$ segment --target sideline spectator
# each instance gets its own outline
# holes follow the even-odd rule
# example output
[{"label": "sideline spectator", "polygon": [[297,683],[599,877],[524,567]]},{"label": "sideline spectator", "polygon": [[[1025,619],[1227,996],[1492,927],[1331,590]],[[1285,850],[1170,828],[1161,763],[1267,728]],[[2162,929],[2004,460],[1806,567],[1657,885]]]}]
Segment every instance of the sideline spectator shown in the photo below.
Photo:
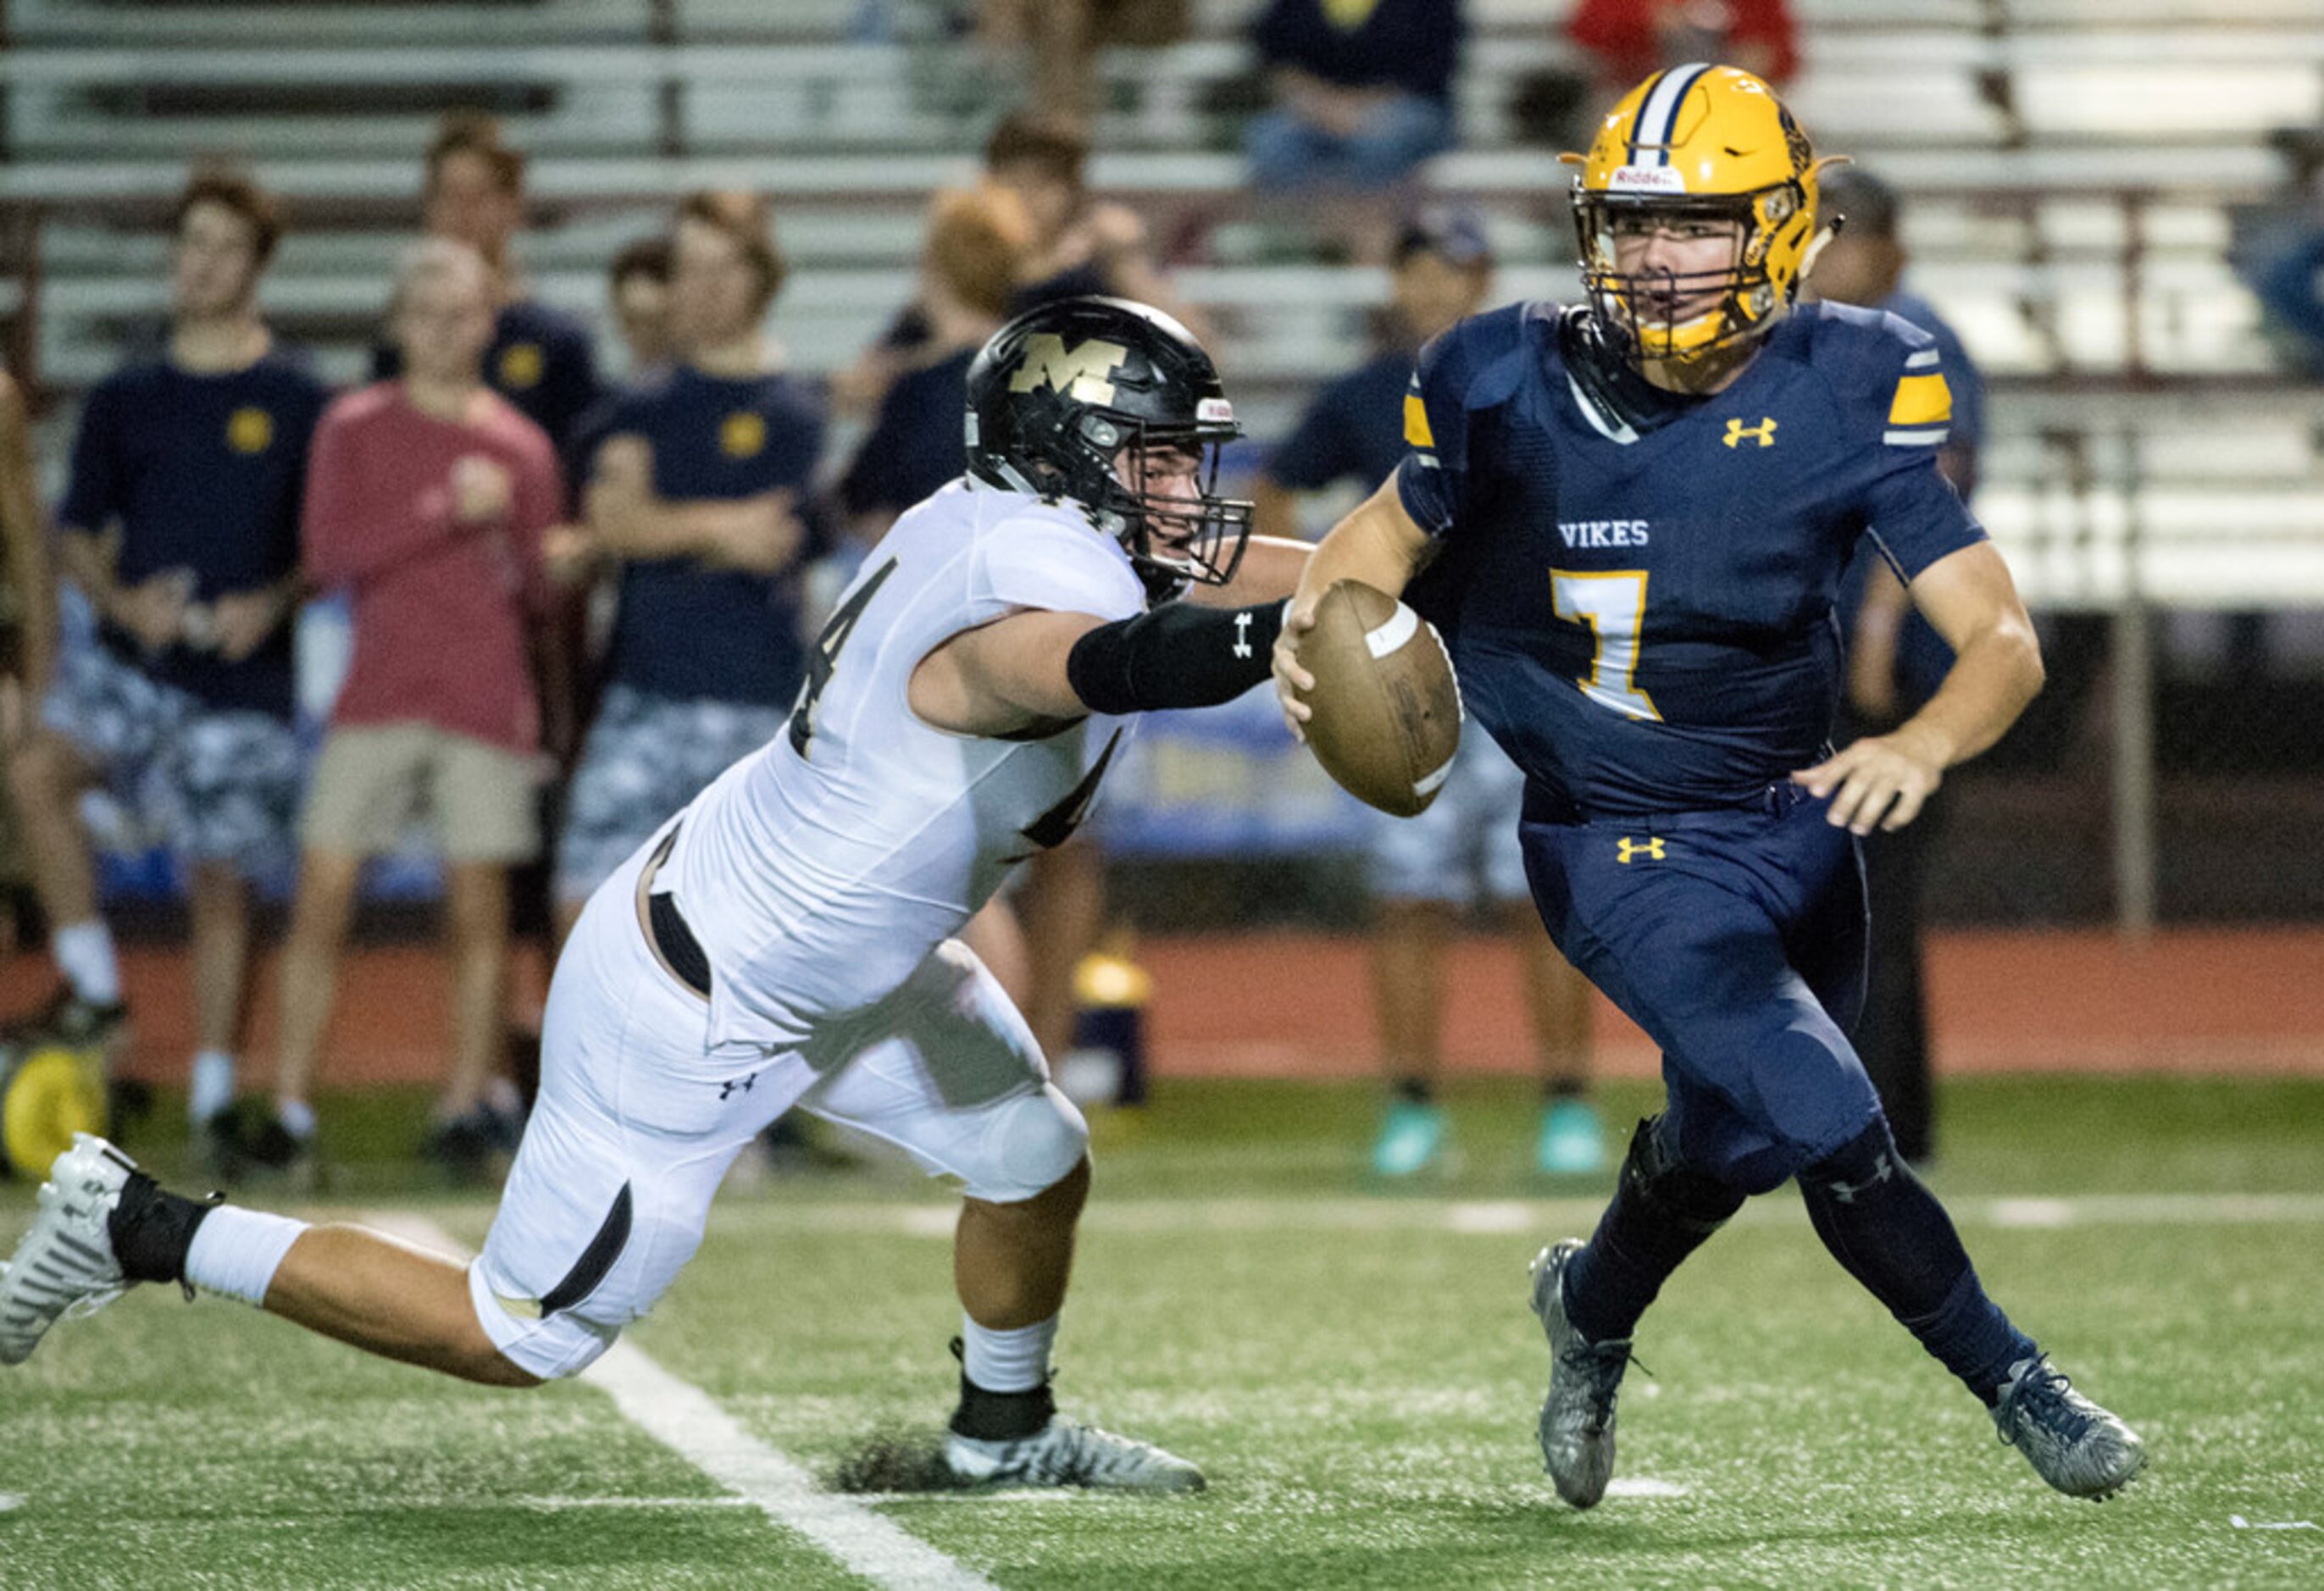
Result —
[{"label": "sideline spectator", "polygon": [[665,369],[671,361],[669,295],[671,272],[671,245],[667,236],[654,236],[633,241],[617,254],[608,272],[609,298],[615,323],[628,360],[630,382],[643,382]]},{"label": "sideline spectator", "polygon": [[587,528],[597,551],[622,563],[605,693],[575,776],[556,869],[559,931],[567,933],[595,887],[671,815],[729,766],[780,733],[805,673],[798,572],[813,547],[799,510],[825,441],[822,408],[803,381],[779,372],[761,325],[786,274],[763,199],[753,194],[699,191],[680,204],[672,234],[671,334],[678,364],[665,376],[613,400],[586,494]]},{"label": "sideline spectator", "polygon": [[134,361],[97,386],[82,411],[67,493],[58,510],[60,562],[96,612],[96,641],[63,655],[41,709],[42,725],[14,750],[10,780],[63,986],[18,1032],[106,1048],[115,1044],[126,1018],[115,947],[99,910],[92,857],[78,818],[80,791],[102,780],[187,865],[196,1042],[189,1099],[197,1131],[231,1101],[251,961],[248,878],[286,859],[301,768],[294,732],[290,613],[298,591],[298,513],[311,436],[328,394],[302,363],[277,347],[255,307],[256,288],[281,232],[273,200],[241,175],[197,174],[175,206],[171,331],[157,356]]},{"label": "sideline spectator", "polygon": [[1786,0],[1580,0],[1566,22],[1567,35],[1593,58],[1600,106],[1609,106],[1637,83],[1657,71],[1692,62],[1718,62],[1742,69],[1780,89],[1800,65],[1797,30]]},{"label": "sideline spectator", "polygon": [[1191,0],[982,0],[977,29],[982,42],[1008,49],[1022,42],[1030,55],[1032,98],[1047,113],[1085,127],[1099,110],[1102,84],[1096,64],[1097,51],[1103,46],[1152,47],[1176,42],[1187,35]]},{"label": "sideline spectator", "polygon": [[[52,674],[57,650],[58,607],[47,528],[39,505],[27,408],[23,391],[4,368],[0,368],[0,787],[5,787],[8,754],[28,734]],[[0,953],[12,952],[34,926],[37,915],[22,841],[12,803],[0,803]]]},{"label": "sideline spectator", "polygon": [[[1866,1002],[1853,1039],[1885,1107],[1899,1152],[1913,1164],[1926,1164],[1934,1150],[1933,1089],[1923,972],[1923,896],[1930,856],[1950,804],[1940,789],[1914,823],[1900,830],[1875,829],[1862,840],[1871,921]],[[1966,501],[1973,495],[1983,429],[1983,381],[1959,338],[1927,302],[1900,290],[1909,258],[1898,232],[1900,199],[1886,183],[1858,167],[1833,170],[1822,182],[1819,205],[1844,223],[1816,261],[1808,286],[1819,299],[1891,312],[1932,335],[1950,401],[1950,434],[1939,451],[1937,467]],[[1912,604],[1905,590],[1867,538],[1841,584],[1840,610],[1849,641],[1847,694],[1836,743],[1886,732],[1914,713],[1934,694],[1953,660],[1952,651]]]},{"label": "sideline spectator", "polygon": [[865,548],[876,542],[899,514],[963,474],[965,375],[975,354],[1009,317],[1021,268],[1032,244],[1032,224],[1013,190],[991,185],[978,189],[946,193],[936,199],[920,262],[918,307],[928,335],[880,400],[874,419],[835,490],[851,537]]},{"label": "sideline spectator", "polygon": [[1253,36],[1278,103],[1252,120],[1245,137],[1255,184],[1265,190],[1327,187],[1376,189],[1398,184],[1422,161],[1452,148],[1458,139],[1452,95],[1466,26],[1460,0],[1274,0],[1253,26]]},{"label": "sideline spectator", "polygon": [[[600,394],[590,334],[577,319],[534,300],[511,256],[511,243],[524,221],[525,155],[504,142],[496,118],[478,112],[455,112],[443,118],[426,154],[423,221],[427,235],[463,244],[481,256],[493,274],[495,315],[483,365],[484,382],[545,432],[560,451],[571,446],[575,424]],[[374,379],[392,379],[400,372],[400,351],[392,341],[374,350]]]},{"label": "sideline spectator", "polygon": [[[1023,207],[1032,232],[1007,309],[1010,317],[1052,302],[1093,294],[1127,299],[1161,308],[1201,337],[1206,335],[1202,317],[1177,299],[1151,258],[1143,222],[1126,205],[1093,197],[1084,182],[1089,141],[1080,129],[1062,120],[1019,111],[1002,118],[987,139],[983,158],[987,179],[1014,195]],[[870,408],[919,353],[929,332],[925,308],[916,303],[905,309],[879,343],[834,382],[835,404],[849,413]]]},{"label": "sideline spectator", "polygon": [[[1469,735],[1435,803],[1416,820],[1377,819],[1369,855],[1376,906],[1372,962],[1382,1059],[1393,1095],[1370,1157],[1376,1174],[1399,1180],[1443,1164],[1449,1150],[1448,1123],[1436,1096],[1442,1058],[1443,962],[1458,912],[1472,902],[1488,904],[1518,952],[1546,1096],[1534,1154],[1536,1168],[1549,1174],[1598,1171],[1605,1160],[1602,1127],[1587,1097],[1592,1068],[1592,1000],[1587,981],[1555,951],[1531,901],[1517,836],[1524,777],[1488,737]],[[1493,274],[1489,245],[1479,219],[1464,210],[1435,206],[1415,216],[1394,248],[1389,345],[1362,367],[1326,386],[1271,458],[1256,494],[1255,531],[1263,536],[1297,537],[1293,495],[1351,483],[1368,494],[1391,474],[1406,451],[1402,413],[1418,348],[1488,303]]]},{"label": "sideline spectator", "polygon": [[456,1174],[471,1174],[513,1137],[512,1100],[487,1101],[487,1080],[500,1048],[510,870],[539,848],[534,788],[540,713],[528,664],[528,625],[542,610],[538,544],[559,515],[562,493],[553,450],[542,430],[483,383],[483,358],[493,338],[493,277],[474,250],[441,237],[415,246],[399,270],[391,317],[404,374],[337,399],[318,429],[303,524],[308,574],[317,586],[350,591],[354,658],[311,781],[302,827],[302,867],[281,972],[281,1041],[273,1108],[238,1111],[221,1134],[229,1157],[283,1168],[308,1163],[315,1119],[308,1091],[328,1020],[364,862],[393,848],[420,810],[430,815],[447,865],[452,1005],[450,1070],[423,1151]]}]

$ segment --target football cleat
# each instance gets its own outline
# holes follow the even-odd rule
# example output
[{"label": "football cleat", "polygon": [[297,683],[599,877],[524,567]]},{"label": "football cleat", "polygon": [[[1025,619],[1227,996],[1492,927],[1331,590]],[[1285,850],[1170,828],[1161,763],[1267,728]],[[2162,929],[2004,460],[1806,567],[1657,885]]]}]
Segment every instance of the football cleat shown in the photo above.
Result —
[{"label": "football cleat", "polygon": [[2068,1377],[2049,1364],[2045,1354],[2016,1361],[1992,1412],[2001,1442],[2016,1447],[2045,1482],[2068,1495],[2102,1501],[2116,1494],[2140,1473],[2147,1460],[2142,1440],[2118,1418],[2073,1389]]},{"label": "football cleat", "polygon": [[76,1133],[73,1146],[57,1158],[37,1195],[38,1213],[8,1264],[0,1266],[0,1364],[23,1363],[55,1320],[94,1312],[120,1295],[128,1284],[112,1243],[110,1219],[136,1166],[102,1137]]},{"label": "football cleat", "polygon": [[1439,1165],[1445,1153],[1447,1135],[1445,1115],[1439,1106],[1402,1099],[1391,1103],[1370,1155],[1374,1174],[1390,1180],[1408,1178]]},{"label": "football cleat", "polygon": [[1157,1493],[1185,1493],[1203,1490],[1205,1483],[1200,1468],[1157,1446],[1054,1415],[1043,1428],[1030,1436],[1010,1440],[986,1440],[949,1433],[945,1450],[945,1464],[956,1482],[974,1486],[1066,1486]]},{"label": "football cleat", "polygon": [[1601,1500],[1613,1471],[1618,1391],[1631,1355],[1630,1339],[1593,1342],[1584,1338],[1568,1319],[1563,1295],[1563,1278],[1570,1259],[1584,1246],[1582,1240],[1568,1238],[1543,1249],[1532,1263],[1531,1304],[1546,1334],[1553,1355],[1552,1378],[1539,1415],[1537,1432],[1545,1463],[1561,1497],[1578,1510],[1590,1508]]},{"label": "football cleat", "polygon": [[1561,1175],[1593,1173],[1603,1169],[1607,1160],[1603,1131],[1597,1113],[1587,1101],[1574,1097],[1557,1099],[1544,1113],[1536,1148],[1536,1166],[1544,1174]]}]

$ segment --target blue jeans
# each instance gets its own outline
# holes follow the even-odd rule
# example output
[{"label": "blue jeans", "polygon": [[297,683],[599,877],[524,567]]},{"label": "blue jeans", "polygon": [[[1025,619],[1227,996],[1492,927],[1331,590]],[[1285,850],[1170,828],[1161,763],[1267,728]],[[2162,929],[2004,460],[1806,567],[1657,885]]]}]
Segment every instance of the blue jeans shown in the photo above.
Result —
[{"label": "blue jeans", "polygon": [[1417,95],[1401,95],[1377,106],[1356,134],[1344,139],[1321,131],[1285,108],[1264,112],[1250,123],[1245,134],[1253,182],[1261,189],[1282,189],[1317,187],[1383,188],[1402,180],[1418,163],[1455,145],[1456,131],[1450,106]]}]

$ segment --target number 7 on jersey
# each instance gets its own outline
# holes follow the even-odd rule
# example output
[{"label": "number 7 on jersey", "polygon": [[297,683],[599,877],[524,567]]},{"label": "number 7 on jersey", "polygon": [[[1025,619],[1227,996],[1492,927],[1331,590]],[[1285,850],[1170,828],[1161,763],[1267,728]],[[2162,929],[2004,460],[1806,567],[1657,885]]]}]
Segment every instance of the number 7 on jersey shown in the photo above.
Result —
[{"label": "number 7 on jersey", "polygon": [[1639,570],[1582,573],[1552,569],[1551,573],[1553,602],[1557,617],[1589,627],[1596,642],[1591,674],[1576,682],[1584,694],[1600,705],[1629,717],[1660,721],[1662,716],[1648,695],[1635,684],[1649,572]]}]

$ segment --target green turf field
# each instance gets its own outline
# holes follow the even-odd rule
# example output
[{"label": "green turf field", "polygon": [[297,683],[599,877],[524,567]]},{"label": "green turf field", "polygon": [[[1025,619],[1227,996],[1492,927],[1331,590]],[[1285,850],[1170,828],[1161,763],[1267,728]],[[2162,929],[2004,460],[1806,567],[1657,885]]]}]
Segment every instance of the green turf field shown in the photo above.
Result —
[{"label": "green turf field", "polygon": [[[1587,1230],[1600,1190],[1545,1188],[1520,1173],[1531,1116],[1523,1094],[1492,1087],[1453,1097],[1466,1154],[1459,1173],[1425,1191],[1377,1195],[1358,1176],[1371,1096],[1284,1085],[1176,1085],[1139,1118],[1102,1124],[1098,1182],[1059,1354],[1061,1402],[1202,1461],[1212,1486],[1192,1500],[940,1494],[881,1498],[877,1513],[998,1586],[2313,1586],[2324,1584],[2324,1084],[2006,1081],[1952,1087],[1938,1183],[1994,1292],[2083,1384],[2143,1430],[2154,1460],[2126,1497],[2095,1507],[2049,1494],[1973,1403],[1823,1255],[1788,1191],[1758,1201],[1681,1273],[1643,1329],[1623,1410],[1619,1494],[1588,1515],[1564,1510],[1541,1474],[1531,1430],[1547,1358],[1524,1301],[1526,1261],[1543,1238]],[[0,1586],[841,1586],[864,1583],[632,1424],[592,1385],[486,1393],[357,1357],[230,1303],[143,1290],[92,1320],[65,1323],[26,1366],[0,1372]],[[782,1178],[728,1197],[699,1258],[633,1342],[770,1447],[829,1477],[875,1433],[925,1438],[949,1410],[954,1316],[939,1192],[890,1167],[853,1177]],[[411,1126],[405,1100],[327,1109],[342,1165],[335,1199],[422,1213],[465,1244],[481,1239],[488,1207],[406,1182],[386,1152]],[[22,1184],[0,1190],[0,1237],[13,1244],[28,1197]]]}]

